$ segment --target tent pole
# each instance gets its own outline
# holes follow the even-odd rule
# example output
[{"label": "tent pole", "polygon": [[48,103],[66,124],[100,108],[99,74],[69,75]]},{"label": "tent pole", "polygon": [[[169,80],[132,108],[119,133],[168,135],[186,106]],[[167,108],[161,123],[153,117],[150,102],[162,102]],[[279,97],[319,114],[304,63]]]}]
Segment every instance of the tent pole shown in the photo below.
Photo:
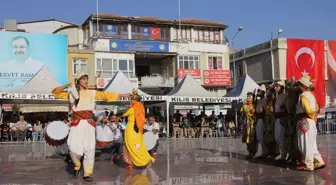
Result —
[{"label": "tent pole", "polygon": [[170,113],[169,108],[169,102],[170,104],[169,100],[167,101],[166,102],[166,107],[167,111],[166,109],[167,115],[167,119],[166,117],[167,125],[167,140],[169,138],[170,134],[170,126],[169,122],[170,120],[169,111]]}]

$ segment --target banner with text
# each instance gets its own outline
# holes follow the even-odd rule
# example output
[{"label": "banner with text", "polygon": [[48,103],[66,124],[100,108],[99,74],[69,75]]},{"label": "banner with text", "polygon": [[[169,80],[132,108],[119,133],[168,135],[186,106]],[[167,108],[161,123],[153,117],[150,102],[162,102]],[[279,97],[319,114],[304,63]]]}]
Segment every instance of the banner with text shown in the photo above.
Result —
[{"label": "banner with text", "polygon": [[110,50],[113,51],[130,51],[149,52],[169,52],[169,43],[167,42],[150,41],[146,41],[126,40],[117,40],[113,39],[111,40],[110,41]]},{"label": "banner with text", "polygon": [[45,65],[60,84],[65,84],[68,82],[67,73],[68,75],[67,66],[67,53],[68,39],[67,35],[57,34],[35,34],[19,32],[0,32],[0,91],[8,90],[19,87],[25,84]]},{"label": "banner with text", "polygon": [[227,86],[231,85],[231,79],[230,70],[203,70],[203,84],[206,86]]},{"label": "banner with text", "polygon": [[201,74],[200,75],[200,70],[198,69],[179,69],[177,70],[178,74],[178,78],[183,78],[187,75],[185,74],[188,74],[195,78],[200,78]]}]

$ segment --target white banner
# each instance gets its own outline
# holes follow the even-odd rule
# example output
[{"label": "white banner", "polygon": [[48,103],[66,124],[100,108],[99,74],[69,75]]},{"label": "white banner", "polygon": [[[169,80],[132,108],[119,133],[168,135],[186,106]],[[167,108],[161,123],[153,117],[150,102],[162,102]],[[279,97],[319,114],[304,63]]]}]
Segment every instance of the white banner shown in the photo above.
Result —
[{"label": "white banner", "polygon": [[170,102],[175,103],[209,103],[218,104],[227,103],[231,103],[233,99],[234,100],[242,101],[242,99],[238,98],[219,97],[169,97]]},{"label": "white banner", "polygon": [[25,100],[56,100],[56,99],[52,94],[48,94],[30,93],[10,93],[0,92],[0,99],[8,99]]}]

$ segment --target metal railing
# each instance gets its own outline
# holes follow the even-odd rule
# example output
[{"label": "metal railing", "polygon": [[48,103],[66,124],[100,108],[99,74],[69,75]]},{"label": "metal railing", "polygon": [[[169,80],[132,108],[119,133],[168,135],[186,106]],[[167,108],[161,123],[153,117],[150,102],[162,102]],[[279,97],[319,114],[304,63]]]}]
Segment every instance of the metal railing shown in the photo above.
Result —
[{"label": "metal railing", "polygon": [[317,124],[318,132],[321,134],[332,134],[336,133],[336,119],[334,118],[318,118],[318,126]]}]

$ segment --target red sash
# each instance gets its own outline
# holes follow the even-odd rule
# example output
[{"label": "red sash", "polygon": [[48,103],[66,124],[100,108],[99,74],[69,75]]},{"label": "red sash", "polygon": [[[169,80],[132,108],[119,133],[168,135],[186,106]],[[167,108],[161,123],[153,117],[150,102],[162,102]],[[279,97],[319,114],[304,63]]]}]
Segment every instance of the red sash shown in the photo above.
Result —
[{"label": "red sash", "polygon": [[113,141],[108,142],[100,141],[97,140],[96,142],[96,146],[99,147],[105,148]]},{"label": "red sash", "polygon": [[74,111],[72,115],[72,121],[70,125],[72,127],[74,127],[78,125],[81,120],[87,120],[88,122],[91,126],[96,127],[96,125],[94,121],[92,120],[93,116],[93,112],[89,110],[85,111]]}]

